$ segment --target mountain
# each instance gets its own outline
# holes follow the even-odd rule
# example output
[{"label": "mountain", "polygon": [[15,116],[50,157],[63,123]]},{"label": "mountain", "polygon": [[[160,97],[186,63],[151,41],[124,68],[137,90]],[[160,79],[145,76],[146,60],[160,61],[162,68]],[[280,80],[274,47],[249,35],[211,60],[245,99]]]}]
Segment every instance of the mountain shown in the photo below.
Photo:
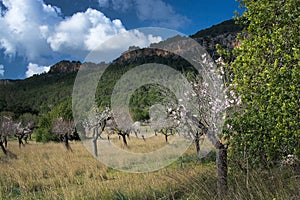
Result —
[{"label": "mountain", "polygon": [[72,62],[65,60],[63,60],[52,66],[49,71],[48,74],[58,74],[62,75],[63,74],[67,74],[71,73],[76,72],[78,71],[81,65],[81,62],[79,61],[72,61]]},{"label": "mountain", "polygon": [[[66,101],[70,101],[74,82],[77,72],[81,65],[79,61],[68,61],[64,60],[52,66],[49,72],[33,76],[23,80],[0,80],[0,112],[5,111],[13,112],[18,116],[27,112],[37,114],[50,110],[55,106]],[[184,71],[191,70],[190,66],[184,59],[165,51],[134,48],[133,50],[125,52],[117,59],[111,63],[107,70],[108,76],[105,76],[105,80],[99,83],[96,95],[96,100],[99,105],[107,105],[114,85],[120,76],[130,69],[140,64],[154,62],[168,65],[179,71]],[[236,41],[237,33],[241,32],[242,27],[234,24],[234,20],[229,20],[222,23],[200,31],[190,36],[202,45],[210,54],[215,60],[218,56],[215,45],[219,44],[225,48],[233,48]],[[139,95],[138,99],[132,99],[133,104],[141,103],[141,106],[133,108],[140,112],[141,110],[145,113],[147,109],[147,105],[161,99],[159,92],[148,86],[144,90],[151,90],[153,95],[150,97],[139,91],[136,91]],[[173,38],[163,41],[168,43]],[[107,94],[106,96],[99,94]],[[155,46],[155,43],[150,46]],[[143,95],[148,97],[142,97]]]},{"label": "mountain", "polygon": [[231,33],[235,33],[240,32],[243,30],[243,26],[236,24],[234,20],[232,18],[231,20],[227,20],[219,24],[213,26],[209,28],[201,30],[194,34],[189,37],[194,38],[199,38],[210,37],[212,38],[217,36]]},{"label": "mountain", "polygon": [[17,117],[22,114],[27,112],[31,113],[36,114],[40,113],[44,108],[50,109],[57,104],[62,102],[69,98],[72,93],[72,89],[76,75],[77,71],[80,66],[79,62],[62,61],[52,66],[49,72],[38,75],[35,75],[29,78],[22,80],[0,80],[0,111],[9,111],[15,113]]},{"label": "mountain", "polygon": [[235,24],[234,20],[228,20],[213,26],[209,28],[202,30],[199,31],[193,35],[189,36],[194,39],[201,45],[205,48],[214,60],[216,60],[219,56],[217,52],[216,45],[216,44],[220,44],[223,48],[228,49],[232,49],[235,45],[236,47],[236,40],[237,34],[242,32],[243,28],[243,26]]}]

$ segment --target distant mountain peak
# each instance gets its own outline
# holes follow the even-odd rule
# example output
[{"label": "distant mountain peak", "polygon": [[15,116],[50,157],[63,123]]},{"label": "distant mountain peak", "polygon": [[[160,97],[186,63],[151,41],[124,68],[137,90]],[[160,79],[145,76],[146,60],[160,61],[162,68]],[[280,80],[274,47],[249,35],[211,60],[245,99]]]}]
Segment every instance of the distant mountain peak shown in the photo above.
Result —
[{"label": "distant mountain peak", "polygon": [[57,63],[52,66],[51,67],[48,73],[51,74],[66,74],[76,72],[78,71],[81,65],[81,62],[79,61],[70,61],[64,60]]},{"label": "distant mountain peak", "polygon": [[238,24],[232,19],[228,20],[227,20],[220,23],[212,26],[208,28],[201,30],[190,36],[190,37],[195,38],[207,37],[207,36],[211,37],[215,37],[219,35],[233,33],[241,32],[243,30],[243,26]]}]

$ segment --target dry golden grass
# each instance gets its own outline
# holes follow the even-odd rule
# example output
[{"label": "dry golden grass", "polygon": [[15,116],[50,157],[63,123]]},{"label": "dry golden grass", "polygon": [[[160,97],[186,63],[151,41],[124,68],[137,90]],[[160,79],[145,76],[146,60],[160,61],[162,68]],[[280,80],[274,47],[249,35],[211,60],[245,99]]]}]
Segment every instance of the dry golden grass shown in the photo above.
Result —
[{"label": "dry golden grass", "polygon": [[[116,136],[112,137],[111,142],[118,147],[125,149],[130,152],[143,153],[151,152],[156,150],[166,145],[166,143],[163,135],[159,134],[156,136],[145,138],[145,142],[141,137],[141,135],[140,134],[138,138],[132,134],[131,133],[130,139],[127,139],[128,145],[127,147],[124,146],[123,141],[118,138],[118,136]],[[172,140],[172,136],[171,135],[169,139]]]},{"label": "dry golden grass", "polygon": [[[68,152],[62,144],[52,143],[43,144],[39,143],[31,143],[20,149],[16,142],[9,142],[9,151],[14,153],[18,157],[0,155],[0,198],[5,199],[13,199],[17,198],[28,199],[32,198],[37,199],[105,199],[120,198],[124,195],[133,197],[142,198],[147,196],[152,199],[161,198],[165,196],[172,195],[173,187],[176,192],[176,180],[172,177],[177,175],[173,173],[183,174],[192,176],[196,173],[204,171],[210,168],[199,165],[193,166],[180,167],[176,166],[176,173],[172,166],[156,172],[133,174],[121,172],[111,169],[97,161],[84,147],[80,142],[70,144],[74,152]],[[167,193],[158,191],[168,191]]]},{"label": "dry golden grass", "polygon": [[[73,152],[68,152],[62,144],[56,143],[50,143],[44,144],[31,142],[23,148],[19,149],[17,142],[11,141],[9,145],[10,156],[4,156],[0,151],[0,199],[114,199],[118,200],[133,199],[217,199],[216,192],[216,174],[214,162],[205,162],[201,161],[195,157],[195,150],[193,146],[177,161],[171,165],[158,171],[149,173],[125,173],[110,168],[100,163],[86,150],[81,142],[71,143]],[[246,187],[244,174],[230,169],[229,180],[228,199],[299,199],[300,195],[299,172],[286,169],[275,169],[272,173],[251,172],[249,176],[249,185]],[[141,144],[140,149],[145,149],[143,140],[133,139],[129,141],[130,148],[133,148],[133,144]],[[13,154],[17,155],[16,159]]]}]

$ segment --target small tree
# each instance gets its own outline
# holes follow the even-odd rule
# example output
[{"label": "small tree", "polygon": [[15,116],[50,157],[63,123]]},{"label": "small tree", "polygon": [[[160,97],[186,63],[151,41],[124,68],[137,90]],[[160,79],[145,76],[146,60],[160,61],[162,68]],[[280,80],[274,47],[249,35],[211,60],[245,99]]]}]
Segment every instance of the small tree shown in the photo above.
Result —
[{"label": "small tree", "polygon": [[1,116],[0,121],[1,125],[0,123],[0,145],[2,152],[6,155],[7,153],[7,149],[6,151],[7,146],[7,142],[9,133],[11,128],[12,120],[11,118],[5,116]]},{"label": "small tree", "polygon": [[[219,198],[223,198],[226,193],[227,187],[227,146],[221,132],[225,116],[226,104],[227,101],[224,94],[225,90],[222,86],[222,81],[223,77],[216,71],[212,70],[212,73],[204,73],[196,75],[192,84],[193,90],[185,93],[186,97],[186,100],[190,101],[189,107],[185,107],[184,104],[179,106],[178,111],[179,109],[182,126],[188,131],[188,135],[192,137],[194,141],[198,155],[200,156],[200,137],[203,135],[207,136],[210,141],[216,149],[217,178],[217,189]],[[204,62],[206,56],[204,54]]]},{"label": "small tree", "polygon": [[[104,110],[101,110],[95,106],[93,106],[90,114],[87,118],[83,123],[84,128],[85,126],[85,133],[84,137],[87,138],[92,138],[94,149],[94,153],[96,157],[98,156],[98,152],[97,143],[98,138],[100,138],[104,130],[107,125],[107,121],[111,119],[111,115],[112,115],[109,108],[105,108]],[[89,133],[92,131],[92,134]]]},{"label": "small tree", "polygon": [[69,144],[69,139],[70,141],[71,136],[76,130],[74,124],[74,122],[70,120],[65,120],[62,118],[58,118],[53,121],[52,129],[51,131],[56,134],[57,134],[61,141],[65,143],[64,144],[67,149],[72,151],[72,150]]}]

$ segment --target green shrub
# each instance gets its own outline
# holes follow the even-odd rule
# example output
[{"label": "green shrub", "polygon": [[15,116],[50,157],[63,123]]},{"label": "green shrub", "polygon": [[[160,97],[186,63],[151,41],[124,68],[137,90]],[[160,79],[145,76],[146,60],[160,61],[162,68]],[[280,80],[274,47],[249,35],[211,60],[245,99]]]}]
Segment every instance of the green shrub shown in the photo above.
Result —
[{"label": "green shrub", "polygon": [[59,141],[59,138],[54,134],[49,131],[49,129],[45,128],[40,128],[35,131],[35,136],[36,142],[41,142],[45,143],[51,141]]}]

